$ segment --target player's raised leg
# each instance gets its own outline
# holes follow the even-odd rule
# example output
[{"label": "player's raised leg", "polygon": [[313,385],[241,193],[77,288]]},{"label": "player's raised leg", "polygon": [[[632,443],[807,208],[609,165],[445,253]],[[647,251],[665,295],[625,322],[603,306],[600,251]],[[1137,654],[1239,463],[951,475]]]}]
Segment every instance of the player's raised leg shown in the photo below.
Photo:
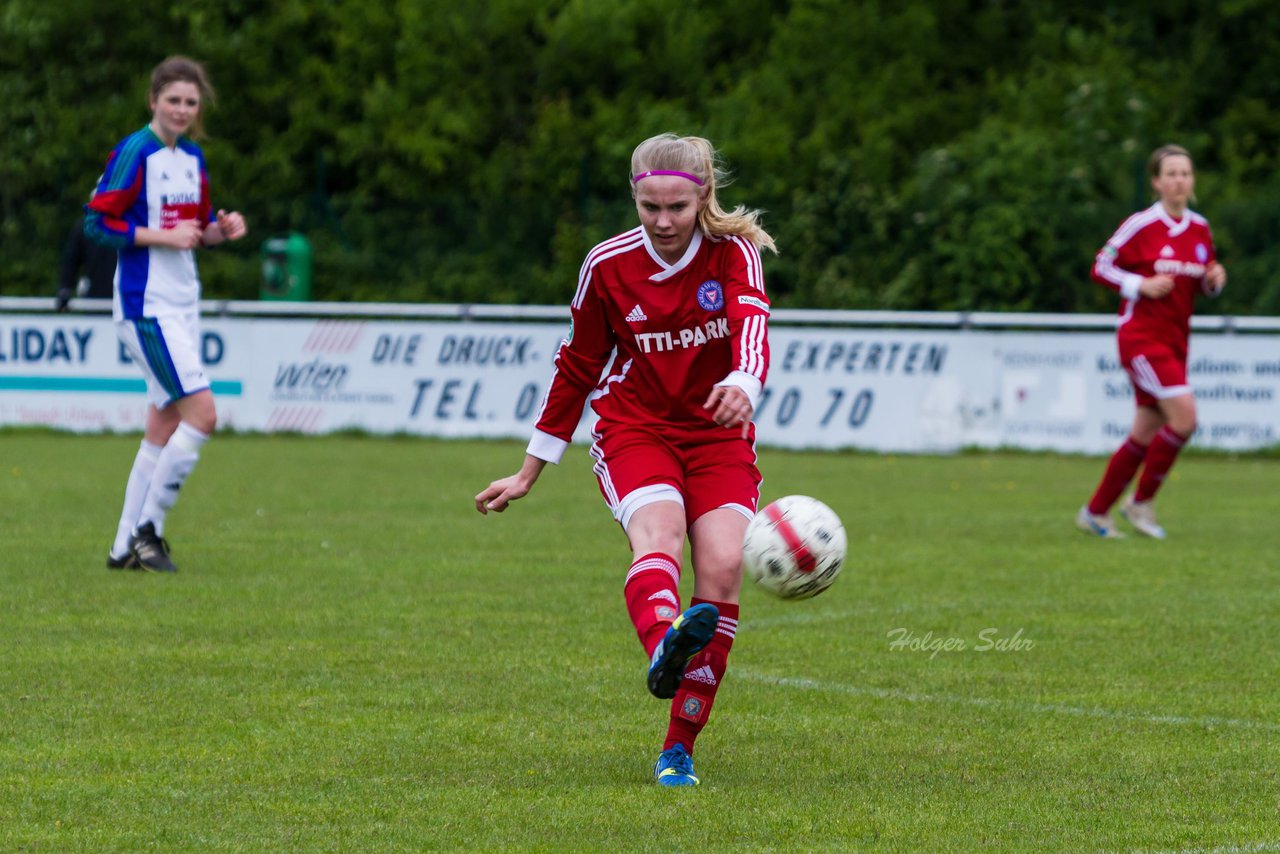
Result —
[{"label": "player's raised leg", "polygon": [[680,571],[674,555],[682,554],[685,535],[685,508],[679,494],[671,487],[661,484],[637,490],[624,501],[619,521],[623,523],[637,558],[629,571],[625,588],[628,610],[650,662],[647,674],[647,684],[651,694],[667,700],[675,695],[686,665],[709,641],[718,617],[713,607],[702,605],[681,614],[678,587]]},{"label": "player's raised leg", "polygon": [[689,756],[688,775],[694,783],[678,780],[669,769],[666,777],[658,776],[658,783],[665,785],[697,785],[697,779],[692,770],[692,757],[696,740],[708,721],[719,688],[725,676],[728,658],[737,630],[739,610],[738,601],[741,583],[741,543],[749,520],[739,509],[719,508],[705,514],[695,521],[690,532],[696,576],[692,608],[704,606],[714,609],[717,616],[711,636],[705,647],[688,664],[670,710],[668,730],[663,747],[663,757],[677,747]]}]

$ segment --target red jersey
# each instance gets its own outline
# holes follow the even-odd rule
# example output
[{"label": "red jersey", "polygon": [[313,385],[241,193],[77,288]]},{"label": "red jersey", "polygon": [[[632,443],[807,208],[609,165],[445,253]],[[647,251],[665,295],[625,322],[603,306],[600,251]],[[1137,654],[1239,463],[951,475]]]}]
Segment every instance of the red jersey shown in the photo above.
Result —
[{"label": "red jersey", "polygon": [[[1096,281],[1122,294],[1118,332],[1121,347],[1140,347],[1147,344],[1162,344],[1172,347],[1177,354],[1185,357],[1196,293],[1203,290],[1206,268],[1217,258],[1207,219],[1192,211],[1186,210],[1181,221],[1173,220],[1159,201],[1125,220],[1096,256],[1092,274]],[[1138,289],[1143,279],[1158,274],[1168,274],[1174,276],[1174,288],[1161,299],[1141,298]]]},{"label": "red jersey", "polygon": [[743,389],[757,408],[770,361],[766,327],[770,304],[765,293],[759,251],[748,239],[733,235],[710,239],[696,229],[688,250],[676,264],[668,264],[658,254],[641,226],[596,245],[584,261],[573,301],[571,331],[555,355],[553,376],[528,450],[531,455],[557,463],[580,420],[588,395],[594,412],[603,420],[641,426],[724,430],[702,406],[716,385],[731,385]]}]

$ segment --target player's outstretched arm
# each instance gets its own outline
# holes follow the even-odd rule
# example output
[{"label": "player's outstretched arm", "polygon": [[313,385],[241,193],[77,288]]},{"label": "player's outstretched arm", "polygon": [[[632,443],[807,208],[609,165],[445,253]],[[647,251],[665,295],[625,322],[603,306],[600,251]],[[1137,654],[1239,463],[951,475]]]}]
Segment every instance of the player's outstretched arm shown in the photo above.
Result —
[{"label": "player's outstretched arm", "polygon": [[488,487],[475,496],[475,504],[478,512],[485,515],[491,510],[495,512],[503,512],[510,502],[523,497],[528,493],[546,465],[546,461],[528,454],[519,472],[491,483]]}]

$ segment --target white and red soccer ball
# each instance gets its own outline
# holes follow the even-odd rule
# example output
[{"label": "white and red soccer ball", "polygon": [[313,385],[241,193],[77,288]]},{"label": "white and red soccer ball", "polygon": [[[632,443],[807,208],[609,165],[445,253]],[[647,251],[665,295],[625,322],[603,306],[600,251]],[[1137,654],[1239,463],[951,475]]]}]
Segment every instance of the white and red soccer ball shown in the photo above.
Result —
[{"label": "white and red soccer ball", "polygon": [[748,576],[770,593],[785,599],[803,599],[815,596],[828,588],[838,576],[846,556],[847,536],[839,517],[825,504],[812,497],[793,495],[780,498],[761,509],[748,525],[743,541],[743,566]]}]

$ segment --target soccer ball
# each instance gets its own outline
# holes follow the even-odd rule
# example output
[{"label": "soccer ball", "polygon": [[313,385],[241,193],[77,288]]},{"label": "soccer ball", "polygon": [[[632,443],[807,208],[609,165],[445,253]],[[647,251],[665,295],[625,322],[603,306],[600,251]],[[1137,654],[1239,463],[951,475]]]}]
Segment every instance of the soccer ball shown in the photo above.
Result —
[{"label": "soccer ball", "polygon": [[844,528],[838,516],[824,503],[808,496],[794,495],[780,498],[763,508],[748,525],[743,541],[743,563],[746,573],[765,590],[784,599],[803,599],[813,597],[827,589],[838,576],[846,556],[847,540]]}]

